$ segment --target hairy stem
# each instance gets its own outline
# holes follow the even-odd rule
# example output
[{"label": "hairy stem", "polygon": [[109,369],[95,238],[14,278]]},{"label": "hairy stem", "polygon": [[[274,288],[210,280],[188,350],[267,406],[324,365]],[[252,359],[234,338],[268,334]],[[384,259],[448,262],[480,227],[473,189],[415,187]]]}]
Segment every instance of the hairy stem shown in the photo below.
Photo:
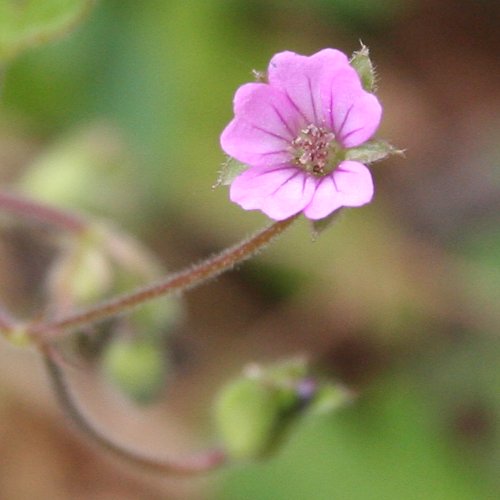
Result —
[{"label": "hairy stem", "polygon": [[91,324],[125,312],[143,303],[158,297],[192,288],[232,268],[237,264],[249,258],[257,253],[288,227],[299,216],[295,215],[285,220],[277,222],[258,232],[249,238],[225,250],[220,253],[184,270],[168,275],[160,281],[96,305],[85,310],[79,311],[42,323],[33,324],[29,330],[31,336],[40,341],[42,337],[53,340],[58,337],[63,336],[66,330]]},{"label": "hairy stem", "polygon": [[78,233],[85,231],[89,225],[79,216],[31,199],[21,195],[0,190],[0,210],[6,211],[29,220],[34,220],[43,223],[49,224],[69,232]]},{"label": "hairy stem", "polygon": [[44,359],[45,365],[58,401],[65,413],[83,434],[115,456],[136,466],[142,467],[153,472],[188,476],[203,473],[223,466],[228,459],[222,449],[209,449],[187,457],[176,459],[161,459],[147,456],[123,446],[109,437],[90,420],[81,409],[74,396],[62,369],[52,356],[49,349],[43,348],[41,350]]}]

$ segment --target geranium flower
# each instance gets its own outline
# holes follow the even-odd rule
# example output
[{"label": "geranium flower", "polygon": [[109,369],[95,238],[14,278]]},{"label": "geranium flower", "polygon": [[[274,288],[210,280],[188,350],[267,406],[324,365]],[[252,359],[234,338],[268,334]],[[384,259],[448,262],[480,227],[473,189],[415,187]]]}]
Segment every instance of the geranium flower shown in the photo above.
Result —
[{"label": "geranium flower", "polygon": [[356,149],[372,137],[380,122],[382,109],[378,99],[364,89],[359,74],[350,64],[346,55],[336,49],[324,49],[309,57],[287,51],[277,54],[271,59],[267,74],[268,82],[247,83],[238,89],[234,98],[234,118],[221,134],[221,146],[227,154],[249,167],[232,181],[229,198],[248,210],[259,209],[273,219],[282,220],[300,212],[310,219],[322,219],[341,207],[358,207],[371,201],[374,189],[371,173],[363,162],[364,156],[355,154]]}]

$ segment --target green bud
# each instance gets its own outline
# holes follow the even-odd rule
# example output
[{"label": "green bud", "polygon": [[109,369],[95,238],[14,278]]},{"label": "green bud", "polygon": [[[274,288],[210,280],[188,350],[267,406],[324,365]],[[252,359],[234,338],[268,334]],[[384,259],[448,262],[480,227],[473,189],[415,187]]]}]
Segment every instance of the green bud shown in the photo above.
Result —
[{"label": "green bud", "polygon": [[280,362],[263,368],[259,365],[251,365],[247,367],[246,372],[247,376],[260,380],[260,382],[268,387],[274,388],[276,392],[276,398],[278,399],[282,415],[288,418],[300,404],[300,395],[297,390],[302,381],[307,377],[309,368],[306,359],[302,357],[298,357]]},{"label": "green bud", "polygon": [[280,418],[281,411],[279,399],[276,389],[263,385],[261,381],[248,378],[242,378],[234,381],[225,387],[219,396],[215,406],[215,420],[228,454],[235,459],[250,459],[262,457],[268,453],[274,442],[276,432]]},{"label": "green bud", "polygon": [[304,359],[299,358],[286,361],[265,368],[258,365],[251,365],[245,370],[244,375],[228,384],[221,392],[215,404],[215,422],[229,457],[239,460],[263,458],[273,452],[283,440],[293,423],[303,416],[308,415],[312,416],[335,410],[351,400],[352,396],[347,390],[330,382],[318,380],[311,376],[309,367]]},{"label": "green bud", "polygon": [[140,404],[146,404],[152,402],[160,393],[163,389],[168,368],[168,361],[162,349],[156,343],[145,341],[130,341],[119,339],[110,343],[107,347],[103,357],[103,364],[105,372],[113,384],[119,388],[124,394],[134,401]]},{"label": "green bud", "polygon": [[100,299],[111,291],[113,283],[113,271],[111,262],[100,248],[98,243],[90,233],[70,241],[53,263],[47,278],[47,286],[53,306],[58,310],[84,305]]},{"label": "green bud", "polygon": [[217,401],[215,408],[216,423],[228,453],[233,459],[250,459],[261,458],[273,452],[286,434],[290,423],[302,412],[302,401],[298,389],[299,383],[307,374],[307,365],[304,359],[297,358],[266,367],[255,364],[250,365],[244,370],[244,374],[224,388]]},{"label": "green bud", "polygon": [[350,62],[351,66],[356,70],[360,78],[364,89],[369,92],[376,92],[376,76],[374,67],[369,56],[369,48],[362,44],[361,49],[358,51],[354,52]]},{"label": "green bud", "polygon": [[76,302],[81,304],[90,303],[102,297],[110,287],[112,277],[111,274],[110,264],[104,255],[98,249],[90,249],[81,256],[80,264],[73,274],[72,281],[72,291],[76,299]]}]

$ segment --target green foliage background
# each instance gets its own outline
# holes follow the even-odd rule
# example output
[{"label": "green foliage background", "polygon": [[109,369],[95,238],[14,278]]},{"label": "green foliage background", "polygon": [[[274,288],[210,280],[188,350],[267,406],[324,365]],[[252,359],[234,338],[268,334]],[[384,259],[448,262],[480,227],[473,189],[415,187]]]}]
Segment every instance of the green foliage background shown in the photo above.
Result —
[{"label": "green foliage background", "polygon": [[[498,311],[500,255],[498,212],[500,150],[496,144],[500,123],[487,109],[500,98],[487,81],[462,73],[465,66],[473,74],[496,57],[481,48],[492,40],[482,33],[499,12],[495,2],[464,2],[463,10],[479,15],[478,28],[465,36],[461,30],[463,18],[447,0],[426,7],[410,1],[318,0],[307,2],[272,0],[173,0],[167,1],[101,0],[85,22],[67,38],[28,50],[6,63],[0,126],[3,136],[22,138],[35,151],[17,171],[1,174],[38,198],[112,218],[162,252],[161,237],[170,221],[196,242],[207,241],[215,248],[228,244],[267,220],[258,213],[247,213],[229,203],[226,188],[211,189],[224,158],[218,144],[219,133],[231,117],[231,99],[237,86],[252,79],[251,69],[264,70],[271,54],[286,49],[308,54],[330,45],[351,52],[359,48],[359,39],[369,46],[380,75],[380,96],[385,105],[385,121],[378,135],[407,150],[407,157],[374,166],[378,194],[373,205],[348,213],[313,245],[306,224],[299,225],[250,266],[245,277],[264,294],[270,291],[281,307],[324,316],[322,342],[331,334],[334,355],[328,366],[341,376],[359,371],[365,374],[352,382],[360,388],[360,401],[337,415],[303,422],[277,456],[261,463],[240,465],[214,476],[204,498],[273,500],[466,499],[497,498],[500,457],[500,349]],[[22,43],[8,45],[15,29],[7,1],[0,2],[0,54],[8,60]],[[68,10],[53,31],[58,33],[78,15],[86,2],[55,2],[44,2]],[[464,105],[454,71],[478,90]],[[446,18],[443,38],[410,27],[423,26]],[[338,347],[352,342],[369,357],[341,355]],[[435,53],[424,51],[430,36]],[[263,346],[275,345],[261,332]],[[36,33],[35,20],[23,32]],[[229,342],[234,332],[218,333]],[[276,346],[287,345],[285,334]],[[370,353],[376,353],[373,371]]]}]

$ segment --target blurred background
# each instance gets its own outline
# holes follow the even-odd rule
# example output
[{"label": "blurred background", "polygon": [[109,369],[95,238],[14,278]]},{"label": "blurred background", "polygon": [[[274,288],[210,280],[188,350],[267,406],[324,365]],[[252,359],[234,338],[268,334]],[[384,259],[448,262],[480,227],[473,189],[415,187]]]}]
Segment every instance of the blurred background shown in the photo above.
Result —
[{"label": "blurred background", "polygon": [[[406,158],[394,157],[372,167],[377,189],[373,204],[347,212],[314,243],[307,222],[302,220],[267,251],[235,271],[185,296],[183,321],[175,325],[175,361],[178,374],[148,406],[136,404],[119,394],[98,371],[77,371],[72,377],[92,413],[122,441],[157,454],[182,453],[214,441],[210,404],[218,388],[250,361],[269,362],[305,352],[360,395],[357,403],[333,415],[302,421],[276,455],[265,461],[235,466],[199,479],[165,479],[128,468],[88,445],[62,420],[36,355],[1,343],[0,354],[0,497],[8,500],[30,498],[281,500],[378,499],[492,499],[500,496],[500,224],[500,147],[499,88],[500,3],[496,0],[313,0],[307,2],[275,0],[101,0],[77,30],[60,41],[23,53],[6,68],[0,112],[0,178],[4,187],[113,223],[151,248],[165,267],[175,270],[230,244],[269,222],[262,214],[244,211],[229,202],[227,188],[211,189],[224,158],[218,136],[232,116],[232,97],[238,85],[252,80],[252,69],[265,70],[272,54],[287,49],[308,55],[328,46],[350,53],[366,43],[377,67],[384,120],[377,135],[406,150]],[[1,298],[19,314],[36,316],[43,290],[43,272],[58,239],[49,230],[2,219],[0,247]]]}]

